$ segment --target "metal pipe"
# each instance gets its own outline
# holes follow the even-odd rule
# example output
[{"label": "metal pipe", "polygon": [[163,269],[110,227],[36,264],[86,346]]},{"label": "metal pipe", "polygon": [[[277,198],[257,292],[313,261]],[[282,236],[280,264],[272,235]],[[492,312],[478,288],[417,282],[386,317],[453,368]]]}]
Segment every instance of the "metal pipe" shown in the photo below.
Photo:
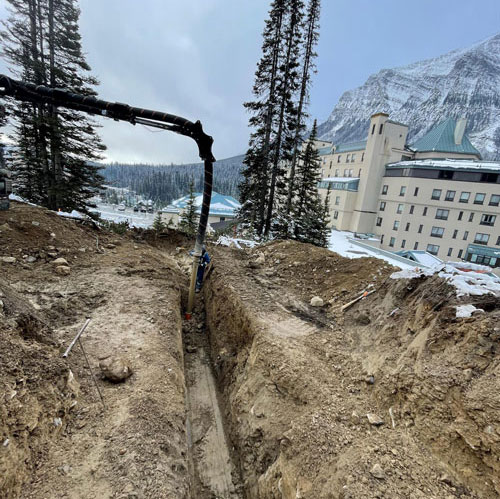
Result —
[{"label": "metal pipe", "polygon": [[91,318],[87,318],[87,319],[83,326],[74,338],[63,355],[62,357],[64,358],[68,357],[69,354],[76,343],[87,327],[90,322]]}]

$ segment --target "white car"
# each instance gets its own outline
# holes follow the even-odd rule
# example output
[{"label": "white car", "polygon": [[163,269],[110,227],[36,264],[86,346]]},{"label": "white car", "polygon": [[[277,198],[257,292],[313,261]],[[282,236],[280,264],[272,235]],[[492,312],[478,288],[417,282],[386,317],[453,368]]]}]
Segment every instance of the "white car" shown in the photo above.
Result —
[{"label": "white car", "polygon": [[124,204],[120,204],[119,206],[118,204],[118,211],[125,211],[125,206]]}]

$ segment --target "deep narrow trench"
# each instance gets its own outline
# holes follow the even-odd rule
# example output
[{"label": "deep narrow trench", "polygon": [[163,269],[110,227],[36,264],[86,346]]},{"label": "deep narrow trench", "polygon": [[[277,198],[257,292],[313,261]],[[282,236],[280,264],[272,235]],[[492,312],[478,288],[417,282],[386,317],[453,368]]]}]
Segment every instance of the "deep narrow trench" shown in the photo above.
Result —
[{"label": "deep narrow trench", "polygon": [[186,424],[188,441],[191,494],[193,498],[206,499],[220,498],[225,499],[239,499],[243,497],[239,470],[231,450],[224,423],[224,413],[220,406],[221,395],[218,390],[210,354],[210,343],[205,318],[204,300],[200,293],[191,321],[183,321],[184,368],[185,372],[187,419]]}]

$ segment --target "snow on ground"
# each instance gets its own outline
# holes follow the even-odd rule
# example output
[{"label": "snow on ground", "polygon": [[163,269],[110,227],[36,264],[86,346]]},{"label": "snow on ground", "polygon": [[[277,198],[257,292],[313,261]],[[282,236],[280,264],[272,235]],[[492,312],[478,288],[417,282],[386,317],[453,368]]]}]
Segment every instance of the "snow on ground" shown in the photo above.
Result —
[{"label": "snow on ground", "polygon": [[135,212],[130,208],[126,208],[125,211],[117,211],[117,205],[110,205],[102,203],[97,203],[97,209],[91,210],[99,213],[103,219],[118,223],[127,221],[131,227],[144,228],[148,228],[152,226],[156,214]]},{"label": "snow on ground", "polygon": [[485,312],[483,311],[485,310],[476,308],[474,305],[470,304],[465,304],[467,305],[462,305],[456,306],[456,317],[459,318],[466,318],[471,317],[473,313],[477,311],[480,312]]},{"label": "snow on ground", "polygon": [[254,248],[258,243],[254,241],[236,238],[232,238],[227,236],[220,236],[215,244],[230,247],[235,247],[241,250],[243,247]]},{"label": "snow on ground", "polygon": [[354,237],[352,233],[344,231],[332,230],[329,239],[328,249],[339,254],[344,257],[353,259],[355,258],[372,257],[384,260],[392,265],[401,269],[413,269],[414,266],[406,264],[400,261],[367,249],[354,245],[348,239]]},{"label": "snow on ground", "polygon": [[476,272],[472,270],[466,271],[461,270],[456,267],[462,265],[456,261],[443,264],[440,268],[430,269],[409,269],[391,274],[391,278],[396,279],[409,279],[419,277],[423,275],[429,276],[437,272],[439,276],[446,280],[449,284],[455,287],[457,297],[472,295],[475,296],[488,294],[492,294],[500,297],[500,279],[492,274],[484,273],[484,271]]}]

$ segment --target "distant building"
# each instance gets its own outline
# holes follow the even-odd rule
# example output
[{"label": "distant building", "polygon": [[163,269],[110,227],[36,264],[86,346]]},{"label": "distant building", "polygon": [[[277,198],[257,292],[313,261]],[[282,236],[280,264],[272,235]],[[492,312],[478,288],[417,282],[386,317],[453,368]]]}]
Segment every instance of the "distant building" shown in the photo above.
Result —
[{"label": "distant building", "polygon": [[330,223],[332,227],[353,232],[374,234],[380,238],[380,247],[392,251],[409,250],[426,251],[444,260],[461,259],[500,268],[500,188],[500,161],[481,161],[481,154],[471,143],[465,132],[466,120],[447,119],[432,129],[424,136],[411,145],[406,144],[408,126],[391,120],[386,113],[377,113],[371,117],[367,141],[336,145],[322,141],[317,146],[321,159],[322,175],[319,190],[323,198],[330,186]]},{"label": "distant building", "polygon": [[[226,196],[213,191],[211,200],[208,223],[215,223],[224,222],[232,220],[236,217],[236,213],[241,205],[236,199],[231,196]],[[161,211],[162,220],[166,223],[170,223],[173,227],[177,227],[182,216],[185,211],[187,203],[189,199],[189,195],[187,195],[173,202]],[[202,193],[194,193],[195,199],[195,203],[197,207],[197,213],[200,214],[203,195]]]}]

